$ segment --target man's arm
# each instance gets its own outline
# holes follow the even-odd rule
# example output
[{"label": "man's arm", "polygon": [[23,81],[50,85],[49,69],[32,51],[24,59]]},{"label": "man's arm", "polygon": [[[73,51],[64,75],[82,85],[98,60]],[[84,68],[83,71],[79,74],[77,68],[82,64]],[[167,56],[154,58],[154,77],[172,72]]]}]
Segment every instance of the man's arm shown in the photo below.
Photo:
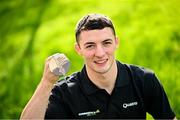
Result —
[{"label": "man's arm", "polygon": [[144,91],[145,91],[144,93],[146,105],[146,110],[152,115],[154,119],[176,119],[175,114],[170,105],[168,98],[164,89],[162,85],[154,73],[150,73],[152,74],[147,74],[145,77]]},{"label": "man's arm", "polygon": [[50,58],[49,57],[46,61],[44,71],[43,76],[38,86],[33,95],[25,107],[22,113],[21,114],[20,120],[21,119],[44,119],[45,113],[48,103],[49,97],[51,93],[52,88],[54,87],[54,83],[58,80],[59,77],[50,72],[49,65],[48,66]]}]

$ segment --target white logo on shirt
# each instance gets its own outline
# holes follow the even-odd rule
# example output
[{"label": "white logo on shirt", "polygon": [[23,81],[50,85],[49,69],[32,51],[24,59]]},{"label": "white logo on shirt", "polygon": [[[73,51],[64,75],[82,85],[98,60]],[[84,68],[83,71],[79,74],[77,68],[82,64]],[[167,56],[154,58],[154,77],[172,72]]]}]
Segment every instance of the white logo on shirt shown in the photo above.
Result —
[{"label": "white logo on shirt", "polygon": [[78,116],[93,116],[97,114],[98,113],[100,113],[100,110],[98,109],[95,111],[83,112],[78,114]]},{"label": "white logo on shirt", "polygon": [[139,103],[137,102],[132,102],[130,103],[125,103],[123,104],[123,108],[126,108],[131,106],[135,106]]}]

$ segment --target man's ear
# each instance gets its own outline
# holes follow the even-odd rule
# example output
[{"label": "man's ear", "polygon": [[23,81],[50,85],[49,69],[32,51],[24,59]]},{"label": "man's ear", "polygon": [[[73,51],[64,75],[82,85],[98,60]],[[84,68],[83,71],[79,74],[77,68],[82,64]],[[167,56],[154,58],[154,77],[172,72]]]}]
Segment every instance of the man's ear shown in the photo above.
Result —
[{"label": "man's ear", "polygon": [[116,49],[119,47],[120,43],[120,41],[118,37],[116,35],[115,39]]},{"label": "man's ear", "polygon": [[74,46],[76,51],[79,55],[81,55],[81,49],[79,44],[77,43],[76,42]]}]

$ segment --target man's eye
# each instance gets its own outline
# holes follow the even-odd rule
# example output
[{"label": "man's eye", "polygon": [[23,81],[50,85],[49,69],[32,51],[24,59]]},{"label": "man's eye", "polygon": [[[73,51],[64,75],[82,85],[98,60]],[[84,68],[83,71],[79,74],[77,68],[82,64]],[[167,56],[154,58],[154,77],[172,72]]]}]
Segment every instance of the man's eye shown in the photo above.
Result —
[{"label": "man's eye", "polygon": [[104,45],[108,45],[113,43],[112,42],[105,42]]},{"label": "man's eye", "polygon": [[93,48],[95,46],[93,45],[90,45],[86,46],[86,48]]}]

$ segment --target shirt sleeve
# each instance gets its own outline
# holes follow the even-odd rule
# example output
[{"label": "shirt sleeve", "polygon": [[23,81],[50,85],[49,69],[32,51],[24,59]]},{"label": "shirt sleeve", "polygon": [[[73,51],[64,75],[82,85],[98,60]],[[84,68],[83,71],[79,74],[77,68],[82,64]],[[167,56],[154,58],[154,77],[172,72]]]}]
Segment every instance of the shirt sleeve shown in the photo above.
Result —
[{"label": "shirt sleeve", "polygon": [[55,86],[52,90],[51,94],[49,98],[49,102],[47,107],[45,115],[45,119],[55,119],[64,118],[68,118],[70,117],[68,107],[64,101],[63,99],[63,95],[62,91],[61,91],[59,86]]},{"label": "shirt sleeve", "polygon": [[144,92],[146,93],[144,93],[146,105],[146,109],[148,113],[149,113],[154,117],[152,118],[159,119],[172,119],[176,116],[175,115],[173,111],[170,106],[167,96],[163,88],[163,87],[158,79],[155,75],[154,73],[147,75],[145,79],[144,90],[145,90]]}]

